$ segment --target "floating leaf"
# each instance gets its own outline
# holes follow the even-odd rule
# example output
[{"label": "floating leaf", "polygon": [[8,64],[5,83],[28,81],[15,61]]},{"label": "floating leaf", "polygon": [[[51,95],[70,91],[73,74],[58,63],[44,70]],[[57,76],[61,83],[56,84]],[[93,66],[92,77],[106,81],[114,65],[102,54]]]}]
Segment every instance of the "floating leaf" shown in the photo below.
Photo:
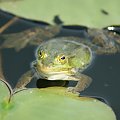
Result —
[{"label": "floating leaf", "polygon": [[25,18],[34,19],[51,23],[53,23],[53,20],[55,16],[59,16],[56,18],[60,18],[64,23],[65,24],[72,24],[83,25],[91,27],[103,27],[114,24],[120,24],[120,15],[119,17],[120,9],[119,10],[120,1],[118,0],[111,1],[107,0],[87,0],[89,1],[81,0],[72,0],[54,0],[50,1],[46,0],[19,0],[15,2],[4,2],[0,3],[0,8],[3,10],[7,11],[16,15],[21,16]]},{"label": "floating leaf", "polygon": [[54,88],[35,89],[31,89],[23,90],[14,94],[14,95],[12,98],[10,103],[12,107],[9,107],[9,109],[0,109],[0,113],[4,111],[7,111],[5,115],[3,116],[1,120],[19,120],[23,119],[28,120],[34,120],[32,119],[39,120],[39,119],[46,120],[68,120],[66,119],[73,120],[98,120],[116,120],[115,114],[109,106],[95,99],[91,98],[83,97],[79,97],[74,94],[66,92],[66,88],[58,87],[52,87]]},{"label": "floating leaf", "polygon": [[10,86],[6,81],[2,80],[0,80],[0,103],[5,99],[9,100],[10,97],[12,93],[12,90]]}]

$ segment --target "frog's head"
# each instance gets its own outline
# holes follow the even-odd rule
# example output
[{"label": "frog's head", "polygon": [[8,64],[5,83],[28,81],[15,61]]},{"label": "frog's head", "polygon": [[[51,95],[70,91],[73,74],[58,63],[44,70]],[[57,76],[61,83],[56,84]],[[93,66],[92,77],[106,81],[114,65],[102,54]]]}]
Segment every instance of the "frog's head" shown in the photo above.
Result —
[{"label": "frog's head", "polygon": [[38,47],[36,51],[37,67],[38,71],[43,73],[44,74],[48,75],[59,74],[74,74],[78,69],[83,70],[91,63],[92,57],[92,53],[90,49],[90,48],[85,45],[81,43],[75,42],[71,40],[63,40],[56,38],[58,39],[53,39],[43,43]]}]

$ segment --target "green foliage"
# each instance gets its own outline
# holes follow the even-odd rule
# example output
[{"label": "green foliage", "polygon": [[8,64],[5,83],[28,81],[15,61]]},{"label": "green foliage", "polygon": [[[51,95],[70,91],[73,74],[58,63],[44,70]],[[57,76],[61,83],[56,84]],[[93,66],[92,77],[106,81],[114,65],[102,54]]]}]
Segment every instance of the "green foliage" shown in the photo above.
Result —
[{"label": "green foliage", "polygon": [[97,100],[92,98],[82,97],[78,97],[77,95],[70,93],[66,91],[66,88],[59,87],[55,87],[40,89],[28,89],[24,90],[14,93],[9,103],[8,99],[5,99],[9,92],[8,89],[3,81],[0,81],[0,120],[22,120],[20,119],[29,120],[34,120],[32,119],[39,120],[39,119],[46,120],[68,120],[66,119],[73,120],[99,120],[116,120],[115,115],[111,108],[107,105]]},{"label": "green foliage", "polygon": [[119,17],[120,9],[119,10],[120,1],[118,0],[112,0],[114,1],[106,0],[87,0],[89,1],[81,0],[72,0],[54,0],[50,1],[46,0],[19,0],[15,2],[11,0],[11,2],[4,2],[0,3],[0,8],[6,11],[10,12],[19,16],[26,17],[24,18],[34,19],[51,23],[53,23],[53,19],[55,16],[59,16],[62,21],[66,24],[83,25],[91,27],[104,27],[110,25],[116,24],[120,24],[120,15]]},{"label": "green foliage", "polygon": [[[2,80],[0,80],[0,104],[3,100],[7,100],[8,102],[11,92],[8,88],[9,84],[6,82]],[[10,87],[10,89],[11,89],[11,88]]]}]

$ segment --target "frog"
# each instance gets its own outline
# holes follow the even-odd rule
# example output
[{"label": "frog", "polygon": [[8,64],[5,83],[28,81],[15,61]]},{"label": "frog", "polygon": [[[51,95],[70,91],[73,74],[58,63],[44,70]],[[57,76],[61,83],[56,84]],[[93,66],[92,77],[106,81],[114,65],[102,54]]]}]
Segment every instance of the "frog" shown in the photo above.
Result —
[{"label": "frog", "polygon": [[[79,44],[79,47],[82,48],[86,47],[89,48],[90,57],[91,55],[89,62],[85,62],[87,60],[81,57],[76,57],[82,52],[80,50],[80,53],[76,53],[75,48],[73,49],[71,46],[71,50],[74,50],[70,52],[70,53],[74,55],[73,52],[77,54],[75,58],[72,62],[78,64],[78,66],[79,67],[73,66],[72,65],[71,70],[67,71],[65,72],[67,73],[63,73],[62,70],[64,71],[65,67],[64,69],[58,69],[62,71],[53,71],[56,69],[52,69],[54,74],[48,74],[48,71],[42,71],[44,70],[48,70],[48,67],[44,67],[44,65],[40,66],[39,63],[38,57],[39,55],[37,54],[39,50],[37,49],[35,54],[36,58],[36,60],[35,61],[31,63],[30,70],[21,76],[21,77],[15,89],[18,88],[22,88],[28,84],[34,77],[38,79],[43,78],[47,80],[59,80],[57,79],[66,80],[73,80],[78,81],[78,84],[73,88],[69,87],[69,91],[76,92],[80,92],[82,91],[89,86],[92,80],[91,78],[86,75],[82,74],[85,69],[92,63],[92,59],[94,58],[95,54],[105,54],[109,55],[110,54],[114,54],[120,52],[120,43],[119,26],[109,26],[102,29],[94,28],[82,27],[82,29],[80,33],[80,36],[73,36],[67,37],[69,36],[60,37],[56,37],[56,36],[61,30],[61,26],[49,26],[44,29],[38,28],[36,28],[24,31],[19,33],[14,33],[10,35],[3,35],[3,39],[4,37],[6,38],[0,48],[2,49],[5,48],[15,48],[17,52],[24,48],[28,45],[42,46],[43,48],[44,44],[46,46],[50,44],[49,41],[51,42],[53,38],[56,43],[54,46],[51,43],[51,49],[47,50],[52,51],[56,45],[56,51],[63,52],[59,49],[58,51],[57,48],[65,42],[67,49],[67,45],[65,41],[68,41],[68,43],[72,44],[74,43],[75,45]],[[78,61],[82,59],[83,60],[84,68],[83,66],[79,66],[80,65]],[[45,53],[47,52],[44,48],[44,50],[41,54],[46,56],[50,56]],[[66,55],[70,50],[70,48],[62,53]],[[66,69],[70,68],[70,64],[67,64]],[[54,61],[58,59],[52,56],[54,59],[50,58]],[[67,58],[69,62],[70,60],[71,62],[72,58]],[[81,53],[87,54],[89,54],[85,51]],[[56,68],[58,68],[59,65],[56,65]],[[15,40],[19,37],[18,41]],[[54,51],[50,54],[53,55]],[[63,59],[66,58],[64,55]],[[41,69],[42,67],[46,69]],[[71,64],[74,65],[76,64]]]},{"label": "frog", "polygon": [[82,43],[76,39],[58,38],[54,38],[50,40],[42,43],[41,43],[36,50],[35,54],[36,60],[31,63],[31,70],[24,74],[20,79],[17,85],[16,84],[16,88],[22,88],[32,80],[32,78],[36,77],[37,79],[41,78],[45,80],[53,80],[51,81],[57,80],[78,81],[76,86],[74,87],[68,87],[67,91],[68,90],[70,92],[77,93],[82,91],[89,86],[92,81],[92,78],[88,76],[83,74],[82,72],[89,67],[93,60],[93,53],[90,48],[86,45]]}]

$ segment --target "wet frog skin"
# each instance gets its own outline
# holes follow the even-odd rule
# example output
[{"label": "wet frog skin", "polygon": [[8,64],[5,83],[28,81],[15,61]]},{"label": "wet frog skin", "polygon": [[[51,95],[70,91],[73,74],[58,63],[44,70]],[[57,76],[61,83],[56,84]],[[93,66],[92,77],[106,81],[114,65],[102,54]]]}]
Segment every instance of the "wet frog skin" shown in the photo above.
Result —
[{"label": "wet frog skin", "polygon": [[[34,45],[38,46],[37,50],[36,51],[36,59],[31,65],[31,70],[25,73],[20,79],[20,80],[16,86],[16,88],[22,88],[28,84],[34,77],[41,78],[48,80],[73,80],[78,81],[78,84],[73,88],[69,88],[69,91],[75,92],[79,92],[83,90],[87,87],[88,87],[91,82],[91,78],[87,76],[82,74],[82,70],[83,71],[91,64],[93,57],[93,53],[98,54],[114,54],[118,52],[120,52],[120,40],[119,29],[120,27],[118,25],[117,27],[113,26],[114,30],[109,29],[109,27],[102,29],[91,28],[87,28],[81,32],[79,37],[74,36],[70,37],[60,37],[52,39],[51,38],[58,34],[61,28],[60,26],[50,26],[44,29],[36,28],[28,30],[22,32],[9,35],[5,35],[1,36],[6,39],[5,40],[1,46],[0,49],[7,48],[14,48],[18,51],[24,48],[28,45]],[[89,57],[87,58],[87,60],[85,56]],[[55,44],[50,44],[53,43]]]},{"label": "wet frog skin", "polygon": [[[27,82],[22,82],[22,86],[21,85],[20,81],[19,84],[15,87],[23,86],[29,82],[32,78],[33,77],[42,78],[48,80],[71,80],[78,81],[77,85],[74,87],[70,87],[69,86],[68,91],[75,92],[73,93],[82,91],[89,86],[92,80],[91,78],[86,75],[82,74],[82,70],[83,72],[91,63],[93,58],[93,54],[90,48],[87,46],[79,42],[77,42],[74,40],[67,39],[63,38],[58,38],[56,39],[52,39],[46,42],[44,42],[39,46],[38,47],[36,51],[36,60],[32,62],[31,66],[32,70],[27,73],[27,77],[25,73],[21,79],[26,81],[27,80]],[[31,71],[34,70],[35,72]],[[29,77],[30,80],[28,80]]]}]

